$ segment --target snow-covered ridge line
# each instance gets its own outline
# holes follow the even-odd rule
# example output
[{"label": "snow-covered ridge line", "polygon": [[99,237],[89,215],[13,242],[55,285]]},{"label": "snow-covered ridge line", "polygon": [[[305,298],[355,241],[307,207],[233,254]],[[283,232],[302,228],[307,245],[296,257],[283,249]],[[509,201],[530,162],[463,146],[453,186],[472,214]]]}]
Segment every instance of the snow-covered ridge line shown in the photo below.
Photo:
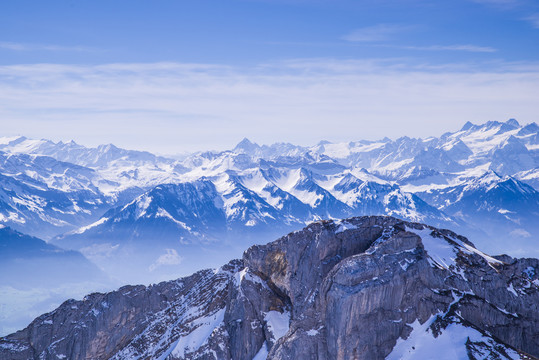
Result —
[{"label": "snow-covered ridge line", "polygon": [[459,252],[463,252],[469,254],[476,254],[482,257],[490,266],[503,265],[504,263],[486,254],[472,246],[455,237],[447,237],[444,235],[433,236],[433,229],[426,228],[419,230],[407,227],[407,230],[416,234],[421,237],[422,242],[429,257],[433,261],[434,265],[442,269],[448,269],[457,270],[457,265],[455,262]]}]

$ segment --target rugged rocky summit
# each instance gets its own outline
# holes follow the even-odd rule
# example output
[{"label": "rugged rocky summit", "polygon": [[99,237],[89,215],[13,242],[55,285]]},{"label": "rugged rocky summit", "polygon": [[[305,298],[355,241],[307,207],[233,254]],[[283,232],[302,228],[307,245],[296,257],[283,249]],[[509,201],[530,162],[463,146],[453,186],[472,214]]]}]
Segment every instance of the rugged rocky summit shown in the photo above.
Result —
[{"label": "rugged rocky summit", "polygon": [[441,359],[532,359],[539,356],[539,259],[514,259],[507,256],[491,257],[477,250],[468,240],[449,231],[387,217],[359,217],[340,221],[321,221],[262,246],[254,246],[247,250],[241,260],[234,260],[217,270],[205,270],[188,277],[151,286],[128,286],[107,294],[95,293],[80,301],[69,300],[52,312],[39,317],[24,330],[0,339],[0,359],[269,359],[426,359],[435,357]]}]

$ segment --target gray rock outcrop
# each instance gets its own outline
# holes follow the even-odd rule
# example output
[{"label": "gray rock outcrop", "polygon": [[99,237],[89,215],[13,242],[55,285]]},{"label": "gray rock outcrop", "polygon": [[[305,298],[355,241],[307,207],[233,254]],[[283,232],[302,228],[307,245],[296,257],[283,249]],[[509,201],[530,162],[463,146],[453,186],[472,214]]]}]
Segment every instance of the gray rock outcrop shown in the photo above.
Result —
[{"label": "gray rock outcrop", "polygon": [[68,300],[57,309],[34,320],[26,329],[0,339],[0,359],[257,359],[397,359],[402,357],[422,359],[433,349],[443,358],[498,359],[532,359],[539,356],[539,259],[514,259],[507,256],[490,257],[477,250],[468,240],[449,231],[387,217],[373,216],[315,223],[266,245],[250,247],[241,260],[234,260],[217,270],[203,270],[189,277],[150,286],[128,286],[107,294],[91,294],[81,301]]}]

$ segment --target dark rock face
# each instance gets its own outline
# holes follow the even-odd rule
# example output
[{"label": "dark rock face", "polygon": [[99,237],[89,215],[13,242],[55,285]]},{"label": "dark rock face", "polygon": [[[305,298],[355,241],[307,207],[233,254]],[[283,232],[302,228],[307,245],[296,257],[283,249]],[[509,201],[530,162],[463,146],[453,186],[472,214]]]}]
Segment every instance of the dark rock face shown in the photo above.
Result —
[{"label": "dark rock face", "polygon": [[[514,259],[506,256],[490,257],[475,249],[469,241],[451,232],[387,217],[361,217],[346,220],[318,222],[266,245],[252,247],[246,251],[242,260],[235,260],[217,270],[204,270],[189,277],[148,287],[130,286],[108,294],[91,294],[82,301],[67,301],[54,311],[38,318],[25,329],[0,340],[0,359],[311,359],[399,359],[404,353],[411,358],[424,359],[431,343],[442,356],[446,350],[473,359],[532,359],[539,355],[539,259]],[[453,342],[451,348],[444,349],[448,338]]]}]

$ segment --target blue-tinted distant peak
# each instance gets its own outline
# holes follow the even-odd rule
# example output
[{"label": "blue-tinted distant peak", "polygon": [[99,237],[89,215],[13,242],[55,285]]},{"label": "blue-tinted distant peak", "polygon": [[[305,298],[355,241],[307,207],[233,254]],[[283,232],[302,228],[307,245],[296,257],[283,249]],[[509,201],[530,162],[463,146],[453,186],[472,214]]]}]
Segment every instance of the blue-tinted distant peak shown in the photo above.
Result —
[{"label": "blue-tinted distant peak", "polygon": [[477,178],[476,182],[480,184],[487,184],[496,183],[500,181],[503,177],[493,170],[489,169],[482,175],[478,178]]},{"label": "blue-tinted distant peak", "polygon": [[518,134],[519,136],[523,136],[535,133],[539,133],[539,126],[534,122],[525,126],[520,130]]},{"label": "blue-tinted distant peak", "polygon": [[113,150],[118,150],[118,149],[114,144],[110,143],[108,144],[103,144],[98,146],[97,149],[100,151],[107,152]]},{"label": "blue-tinted distant peak", "polygon": [[248,153],[254,151],[260,147],[255,143],[251,142],[248,138],[245,137],[237,144],[233,150],[236,151],[240,150],[241,151]]},{"label": "blue-tinted distant peak", "polygon": [[467,131],[476,126],[476,125],[472,123],[469,121],[467,121],[461,129],[461,131]]},{"label": "blue-tinted distant peak", "polygon": [[516,119],[512,118],[511,118],[506,121],[506,124],[511,125],[515,127],[520,127],[520,125],[519,123]]}]

